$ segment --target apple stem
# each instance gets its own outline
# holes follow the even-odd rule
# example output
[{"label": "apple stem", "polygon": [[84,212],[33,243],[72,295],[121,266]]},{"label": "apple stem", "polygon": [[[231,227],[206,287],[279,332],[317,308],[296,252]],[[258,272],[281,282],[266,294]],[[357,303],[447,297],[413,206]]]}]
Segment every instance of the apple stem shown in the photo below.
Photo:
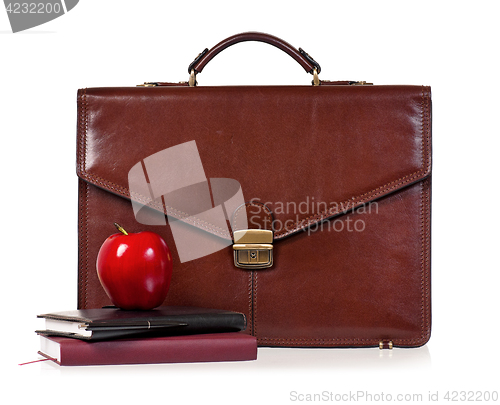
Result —
[{"label": "apple stem", "polygon": [[129,235],[128,234],[125,230],[125,229],[121,227],[118,223],[115,222],[114,224],[117,229],[125,235]]}]

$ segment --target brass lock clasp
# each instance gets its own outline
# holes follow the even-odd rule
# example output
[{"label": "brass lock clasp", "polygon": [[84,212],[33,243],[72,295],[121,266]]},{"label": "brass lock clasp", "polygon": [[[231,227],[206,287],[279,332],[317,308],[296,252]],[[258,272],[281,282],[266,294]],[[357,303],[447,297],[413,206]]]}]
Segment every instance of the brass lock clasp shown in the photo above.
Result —
[{"label": "brass lock clasp", "polygon": [[233,249],[234,253],[234,262],[236,267],[246,269],[262,269],[271,267],[273,264],[273,232],[270,230],[254,229],[249,229],[243,230],[234,231],[233,235],[234,239]]}]

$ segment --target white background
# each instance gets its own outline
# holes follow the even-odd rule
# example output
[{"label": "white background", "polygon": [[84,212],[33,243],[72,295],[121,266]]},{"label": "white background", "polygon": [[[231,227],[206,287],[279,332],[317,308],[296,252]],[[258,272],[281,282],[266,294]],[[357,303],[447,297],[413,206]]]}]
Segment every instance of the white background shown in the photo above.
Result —
[{"label": "white background", "polygon": [[[65,16],[22,33],[12,34],[6,13],[0,9],[0,47],[1,281],[0,285],[2,397],[17,396],[8,403],[114,403],[254,403],[277,404],[294,402],[290,392],[306,393],[365,391],[375,394],[405,394],[439,392],[441,403],[447,390],[499,390],[499,214],[499,148],[498,109],[499,79],[497,2],[381,1],[252,2],[83,0]],[[19,367],[18,363],[37,359],[38,339],[33,332],[38,326],[37,313],[77,308],[77,180],[75,172],[76,92],[80,87],[131,86],[147,81],[187,81],[187,66],[200,51],[233,34],[250,30],[271,33],[310,53],[323,67],[320,78],[334,80],[364,80],[380,84],[423,84],[433,86],[433,174],[432,273],[433,333],[430,343],[421,349],[384,351],[376,349],[343,350],[259,349],[259,359],[252,363],[64,368],[45,362]],[[198,77],[200,85],[245,84],[310,84],[311,76],[285,54],[268,45],[245,43],[231,48],[218,55]]]}]

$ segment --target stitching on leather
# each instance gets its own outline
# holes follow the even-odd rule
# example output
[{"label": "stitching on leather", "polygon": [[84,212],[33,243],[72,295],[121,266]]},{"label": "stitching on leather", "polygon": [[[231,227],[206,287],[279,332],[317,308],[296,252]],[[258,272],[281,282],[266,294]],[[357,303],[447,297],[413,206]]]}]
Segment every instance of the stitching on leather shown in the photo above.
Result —
[{"label": "stitching on leather", "polygon": [[[342,342],[346,343],[365,342],[373,342],[378,344],[379,339],[367,339],[345,338],[319,339],[309,338],[299,339],[289,338],[291,339],[283,338],[270,338],[264,337],[262,338],[258,338],[259,343],[268,342],[282,342],[282,344],[293,342],[300,342],[314,344],[318,344],[318,342],[333,343]],[[396,344],[418,344],[422,343],[426,341],[426,337],[424,333],[424,335],[417,338],[409,339],[391,339]]]},{"label": "stitching on leather", "polygon": [[254,336],[257,336],[257,300],[258,280],[258,276],[259,272],[258,271],[253,274],[255,274],[254,279],[254,294],[253,298],[254,304],[253,308],[254,330]]},{"label": "stitching on leather", "polygon": [[[84,252],[83,248],[82,225],[82,210],[83,200],[82,189],[82,185],[81,181],[78,182],[79,188],[78,187],[79,192],[78,197],[79,195],[78,227],[79,235],[78,233],[79,251],[79,259],[78,264],[79,268],[78,275],[78,306],[81,307],[82,305],[82,296],[83,298],[82,285],[83,285],[81,268],[83,265],[83,261],[82,256]],[[82,128],[82,96],[81,93],[77,101],[78,105],[78,130],[77,145],[78,162],[81,166],[81,144],[82,136],[81,138]]]},{"label": "stitching on leather", "polygon": [[[421,251],[421,337],[425,336],[424,335],[424,291],[424,271],[425,273],[424,264],[425,245],[424,234],[424,210],[423,187],[423,181],[420,184],[420,225]],[[421,128],[421,152],[424,148],[425,128],[425,106],[424,91],[424,87],[422,86],[421,119],[422,123]],[[422,165],[423,163],[423,152],[422,154]]]},{"label": "stitching on leather", "polygon": [[234,214],[233,223],[235,229],[232,231],[236,230],[237,225],[237,218],[242,208],[246,208],[247,206],[264,207],[265,210],[267,210],[266,213],[269,218],[272,224],[273,220],[273,216],[272,216],[270,208],[266,206],[266,205],[262,203],[257,203],[252,201],[250,202],[246,202],[235,210]]},{"label": "stitching on leather", "polygon": [[253,335],[253,313],[252,309],[253,295],[253,288],[252,284],[253,276],[253,272],[249,272],[248,294],[249,304],[249,314],[250,320],[249,324],[250,334]]},{"label": "stitching on leather", "polygon": [[425,274],[426,282],[425,280],[426,288],[426,294],[425,298],[426,302],[426,327],[424,337],[430,334],[431,325],[430,324],[431,320],[430,319],[431,314],[430,301],[430,182],[428,179],[426,187],[426,205],[427,209],[426,216],[426,270]]},{"label": "stitching on leather", "polygon": [[[428,243],[429,221],[429,180],[421,182],[420,196],[421,200],[421,240],[422,244],[421,261],[421,338],[423,342],[426,338],[426,336],[429,332],[429,301],[428,269],[429,264],[428,259],[429,246]],[[429,118],[429,106],[428,97],[426,97],[425,88],[422,86],[422,148],[427,149],[428,138],[430,133]],[[425,155],[425,163],[428,163],[427,155]]]},{"label": "stitching on leather", "polygon": [[[89,195],[90,191],[88,186],[86,185],[85,189],[86,193],[85,200],[85,230],[86,246],[85,253],[86,251],[85,262],[85,272],[84,295],[84,308],[87,308],[88,304],[88,270],[89,272],[88,263],[88,243],[89,239],[88,234],[88,207]],[[84,94],[84,110],[85,114],[84,121],[84,133],[85,145],[83,158],[83,162],[84,168],[86,167],[87,155],[87,144],[88,122],[88,107],[87,90],[85,87]]]},{"label": "stitching on leather", "polygon": [[[429,303],[430,293],[429,275],[430,269],[430,259],[429,255],[430,249],[430,181],[428,178],[425,182],[425,209],[426,207],[425,216],[425,232],[424,236],[425,240],[425,260],[424,265],[425,265],[423,277],[425,278],[425,294],[423,298],[425,301],[425,313],[424,317],[425,321],[425,328],[422,335],[423,340],[430,332],[430,301]],[[430,125],[430,115],[431,113],[429,104],[430,98],[426,95],[425,101],[427,116],[425,121],[426,129],[425,139],[427,143],[429,140],[431,130]],[[430,165],[430,162],[426,163]]]},{"label": "stitching on leather", "polygon": [[89,276],[88,278],[89,266],[88,267],[89,260],[89,247],[88,224],[88,217],[89,219],[88,211],[88,207],[89,195],[90,189],[86,184],[85,187],[85,272],[84,295],[84,308],[87,308],[88,304],[88,284]]},{"label": "stitching on leather", "polygon": [[79,273],[78,300],[80,308],[86,308],[88,304],[88,265],[89,261],[88,256],[89,249],[88,224],[88,204],[89,186],[82,180],[79,185],[79,248],[80,246],[79,255],[79,263],[80,269]]},{"label": "stitching on leather", "polygon": [[425,241],[424,236],[425,228],[424,197],[423,199],[424,191],[423,181],[420,185],[420,227],[421,249],[421,284],[420,288],[421,304],[421,337],[425,336],[424,335],[424,318],[425,320],[424,309],[425,301],[424,296],[425,292],[424,291],[425,264],[424,260],[425,250]]},{"label": "stitching on leather", "polygon": [[86,166],[88,145],[87,141],[88,125],[88,105],[87,94],[87,89],[85,88],[83,93],[84,117],[83,123],[84,125],[84,138],[82,141],[84,147],[82,153],[83,153],[82,158],[82,172],[86,171]]},{"label": "stitching on leather", "polygon": [[[86,308],[88,304],[88,264],[89,260],[88,255],[89,251],[88,223],[88,211],[89,189],[88,185],[84,183],[84,188],[83,192],[85,193],[81,201],[82,201],[81,214],[83,218],[82,224],[84,237],[84,248],[83,250],[84,258],[82,258],[82,264],[84,268],[81,275],[82,279],[81,281],[83,308]],[[83,116],[80,113],[80,131],[83,131],[84,135],[80,142],[80,167],[85,164],[86,158],[86,151],[87,149],[86,144],[88,125],[87,104],[86,89],[84,89],[81,97],[81,101]]]},{"label": "stitching on leather", "polygon": [[[79,267],[78,278],[78,306],[81,307],[84,305],[84,275],[83,271],[84,265],[84,258],[86,250],[84,242],[85,241],[84,232],[85,228],[83,224],[85,220],[84,211],[84,201],[85,195],[83,189],[85,183],[81,180],[79,180],[79,199],[78,222],[79,250],[79,259],[78,263]],[[80,116],[79,117],[79,131],[81,131],[81,127]]]},{"label": "stitching on leather", "polygon": [[[352,208],[354,208],[358,205],[379,195],[396,189],[418,178],[422,172],[425,172],[425,168],[418,171],[386,184],[371,191],[337,204],[336,205],[341,207],[353,202]],[[282,231],[275,234],[275,239],[279,239],[283,237],[299,231],[309,226],[336,214],[340,213],[340,209],[330,209],[320,214],[316,214],[303,219],[299,223],[308,222],[304,225],[287,230]],[[405,180],[390,187],[374,193],[373,192],[404,179]],[[361,199],[358,198],[363,197],[367,195],[369,196]],[[317,218],[311,221],[310,218]]]},{"label": "stitching on leather", "polygon": [[83,119],[84,115],[83,110],[84,110],[83,103],[83,94],[84,93],[80,92],[79,97],[77,101],[78,105],[78,123],[77,146],[77,159],[78,157],[77,165],[78,163],[77,170],[79,172],[81,172],[82,160],[82,142],[84,138],[82,135],[83,131]]},{"label": "stitching on leather", "polygon": [[379,342],[379,339],[369,339],[347,338],[330,339],[312,338],[293,338],[289,339],[273,338],[259,338],[259,341],[272,341],[295,342],[332,342],[336,341],[355,342]]},{"label": "stitching on leather", "polygon": [[429,272],[429,217],[429,182],[427,181],[422,184],[423,197],[422,226],[422,270],[422,284],[421,288],[422,294],[422,339],[425,339],[429,332],[429,278],[428,280]]},{"label": "stitching on leather", "polygon": [[[93,181],[105,187],[115,191],[125,197],[130,197],[130,191],[126,188],[104,179],[96,175],[88,173],[86,167],[88,144],[88,140],[87,136],[88,132],[88,106],[87,89],[85,88],[82,96],[84,105],[83,110],[85,127],[84,134],[84,138],[82,144],[84,145],[83,152],[81,156],[80,172],[83,177],[91,181]],[[225,238],[230,237],[230,234],[225,230],[219,227],[194,216],[189,216],[199,222],[193,222],[193,224],[201,226],[213,233],[223,236]],[[144,201],[150,201],[150,198],[141,195],[137,193],[133,193],[134,197],[141,196]],[[171,207],[167,207],[167,208],[187,216],[190,215]],[[164,213],[163,209],[160,210]],[[200,224],[205,224],[204,226]]]},{"label": "stitching on leather", "polygon": [[[427,156],[428,152],[428,145],[427,141],[428,133],[424,133],[423,129],[427,118],[422,112],[421,117],[422,127],[421,160],[422,168],[417,171],[381,186],[370,191],[352,198],[340,203],[336,204],[337,206],[343,206],[349,203],[353,202],[353,208],[362,203],[381,194],[395,190],[404,185],[410,183],[426,172],[429,168],[429,161]],[[280,239],[284,237],[297,232],[323,220],[340,212],[340,209],[328,209],[320,213],[307,217],[295,223],[293,228],[278,232],[274,235],[275,239]],[[421,108],[423,112],[424,102],[427,106],[428,101],[425,92],[425,87],[422,85],[422,97]],[[425,142],[425,148],[422,146]],[[382,189],[382,190],[377,192],[375,191]],[[298,225],[302,223],[304,225]],[[311,218],[316,218],[312,220]]]},{"label": "stitching on leather", "polygon": [[[221,228],[211,224],[194,216],[190,216],[186,213],[169,206],[164,206],[171,211],[166,213],[163,211],[163,204],[161,205],[142,195],[134,192],[132,194],[134,199],[140,202],[142,202],[164,213],[194,224],[212,233],[214,233],[226,238],[231,236],[229,233]],[[82,177],[96,184],[98,184],[127,198],[131,198],[131,197],[127,189],[116,184],[108,181],[96,175],[85,172]]]},{"label": "stitching on leather", "polygon": [[[132,195],[136,201],[151,205],[163,213],[163,204],[160,204],[141,194],[135,192],[131,193],[128,189],[119,185],[104,179],[99,176],[85,172],[84,177],[91,181],[109,189],[113,190],[119,194],[127,198],[131,198]],[[202,223],[206,223],[207,227],[214,227],[213,231],[222,235],[226,235],[229,234],[219,227],[196,217],[191,216],[187,213],[174,208],[167,205],[164,206],[169,210],[172,211],[181,218],[191,217]],[[172,215],[171,211],[166,213]],[[214,230],[219,228],[219,231]]]},{"label": "stitching on leather", "polygon": [[246,202],[245,205],[242,206],[238,208],[237,209],[234,214],[233,223],[234,229],[232,229],[233,233],[236,228],[237,218],[239,214],[241,208],[245,207],[246,209]]},{"label": "stitching on leather", "polygon": [[[273,338],[258,338],[259,342],[295,342],[314,342],[315,344],[318,342],[322,342],[326,343],[331,342],[342,342],[346,343],[367,342],[373,342],[378,344],[380,340],[371,338],[372,339],[344,338],[329,339],[313,338],[293,338],[289,339]],[[404,343],[408,344],[421,342],[420,338],[416,339],[394,339],[393,342],[397,342]]]},{"label": "stitching on leather", "polygon": [[[174,216],[187,222],[191,222],[194,224],[200,223],[199,226],[213,233],[215,233],[224,237],[230,237],[229,233],[221,228],[211,224],[194,216],[190,216],[186,213],[169,206],[165,205],[167,209],[167,213],[164,212],[163,208],[163,204],[161,205],[155,202],[149,198],[138,193],[131,193],[136,201],[152,206],[156,209],[168,215]],[[94,183],[96,183],[127,198],[131,198],[131,196],[127,189],[116,184],[108,181],[96,175],[83,172],[82,177]],[[188,221],[188,218],[192,218],[193,219]],[[168,210],[172,211],[174,212],[168,212]]]}]

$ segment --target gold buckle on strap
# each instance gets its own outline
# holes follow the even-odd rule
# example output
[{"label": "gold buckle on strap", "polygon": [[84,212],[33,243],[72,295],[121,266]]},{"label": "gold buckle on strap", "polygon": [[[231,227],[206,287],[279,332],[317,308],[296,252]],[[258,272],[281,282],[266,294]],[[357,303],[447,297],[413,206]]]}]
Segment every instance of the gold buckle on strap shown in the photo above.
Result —
[{"label": "gold buckle on strap", "polygon": [[239,230],[233,232],[234,240],[233,248],[234,254],[234,262],[236,267],[246,269],[262,269],[271,267],[273,264],[273,233],[271,230],[253,229],[248,229],[246,230]]}]

